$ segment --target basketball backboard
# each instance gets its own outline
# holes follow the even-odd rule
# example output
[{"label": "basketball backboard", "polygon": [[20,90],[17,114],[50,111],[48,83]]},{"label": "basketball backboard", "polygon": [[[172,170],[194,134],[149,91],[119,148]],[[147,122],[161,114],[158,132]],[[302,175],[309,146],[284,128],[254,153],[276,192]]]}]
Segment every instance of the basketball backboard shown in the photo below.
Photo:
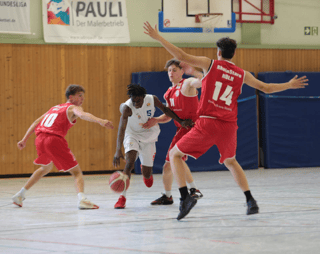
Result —
[{"label": "basketball backboard", "polygon": [[163,32],[186,33],[221,33],[225,32],[230,33],[234,32],[236,28],[236,17],[234,13],[232,13],[232,0],[162,0],[162,8],[159,14],[159,31]]}]

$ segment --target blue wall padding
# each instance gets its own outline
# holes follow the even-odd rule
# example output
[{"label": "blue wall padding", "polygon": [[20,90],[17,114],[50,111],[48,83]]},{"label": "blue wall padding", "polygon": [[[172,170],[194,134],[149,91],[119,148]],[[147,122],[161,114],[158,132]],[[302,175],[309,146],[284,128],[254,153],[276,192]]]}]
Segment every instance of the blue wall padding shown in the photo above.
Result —
[{"label": "blue wall padding", "polygon": [[266,168],[310,167],[320,166],[320,158],[319,154],[320,148],[320,137],[319,133],[320,119],[320,72],[266,72],[258,74],[258,79],[267,83],[280,83],[287,82],[297,74],[300,77],[306,75],[309,80],[309,86],[303,89],[294,89],[272,94],[265,94],[259,91],[260,132],[261,164]]},{"label": "blue wall padding", "polygon": [[[244,169],[258,169],[258,145],[256,99],[256,94],[254,89],[246,85],[243,85],[242,93],[239,97],[238,103],[239,107],[238,112],[238,123],[239,127],[238,132],[238,137],[237,160]],[[168,77],[167,72],[141,72],[137,73],[132,73],[132,83],[136,83],[141,85],[147,89],[148,94],[152,94],[155,95],[164,103],[163,95],[171,85]],[[161,131],[158,142],[156,144],[157,153],[155,158],[153,172],[156,173],[162,173],[162,167],[165,161],[165,157],[168,149],[176,130],[173,121],[166,124],[160,124]],[[205,154],[196,160],[189,157],[187,163],[192,171],[206,171],[227,170],[225,166],[218,163],[220,156],[216,146],[214,146]],[[135,165],[135,173],[141,173],[140,162],[138,159]],[[157,108],[155,117],[160,115],[163,113]]]}]

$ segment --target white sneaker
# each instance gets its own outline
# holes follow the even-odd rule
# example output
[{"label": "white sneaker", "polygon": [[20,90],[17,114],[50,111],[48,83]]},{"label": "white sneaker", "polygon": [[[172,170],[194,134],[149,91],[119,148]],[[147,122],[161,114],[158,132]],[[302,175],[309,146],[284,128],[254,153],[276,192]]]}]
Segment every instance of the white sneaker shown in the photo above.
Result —
[{"label": "white sneaker", "polygon": [[22,207],[23,203],[21,202],[26,199],[20,195],[22,194],[18,193],[16,194],[12,197],[13,203],[14,204],[20,207]]},{"label": "white sneaker", "polygon": [[78,208],[81,209],[99,209],[99,206],[98,206],[94,204],[86,198],[85,199],[81,199],[78,204]]}]

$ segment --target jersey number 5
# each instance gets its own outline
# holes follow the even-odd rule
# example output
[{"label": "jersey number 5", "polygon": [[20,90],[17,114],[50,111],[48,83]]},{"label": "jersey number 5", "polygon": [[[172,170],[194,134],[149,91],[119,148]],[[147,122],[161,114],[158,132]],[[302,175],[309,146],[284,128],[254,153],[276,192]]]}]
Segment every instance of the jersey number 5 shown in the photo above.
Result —
[{"label": "jersey number 5", "polygon": [[53,124],[58,115],[59,114],[54,113],[52,114],[50,114],[46,115],[41,123],[41,125],[44,125],[46,127],[51,127]]},{"label": "jersey number 5", "polygon": [[[225,90],[223,94],[221,95],[220,100],[225,101],[225,104],[229,106],[232,102],[232,98],[233,94],[232,87],[228,85]],[[219,96],[222,85],[222,82],[217,81],[215,84],[215,89],[213,95],[213,100],[217,101]]]}]

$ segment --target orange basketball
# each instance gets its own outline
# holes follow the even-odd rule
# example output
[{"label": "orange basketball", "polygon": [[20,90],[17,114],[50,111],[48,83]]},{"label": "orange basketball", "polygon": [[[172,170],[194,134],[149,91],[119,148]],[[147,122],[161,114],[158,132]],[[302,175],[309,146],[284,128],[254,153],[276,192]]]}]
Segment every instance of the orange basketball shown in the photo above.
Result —
[{"label": "orange basketball", "polygon": [[110,177],[109,182],[110,189],[117,193],[120,193],[128,189],[130,184],[130,180],[128,176],[119,171],[115,171]]}]

